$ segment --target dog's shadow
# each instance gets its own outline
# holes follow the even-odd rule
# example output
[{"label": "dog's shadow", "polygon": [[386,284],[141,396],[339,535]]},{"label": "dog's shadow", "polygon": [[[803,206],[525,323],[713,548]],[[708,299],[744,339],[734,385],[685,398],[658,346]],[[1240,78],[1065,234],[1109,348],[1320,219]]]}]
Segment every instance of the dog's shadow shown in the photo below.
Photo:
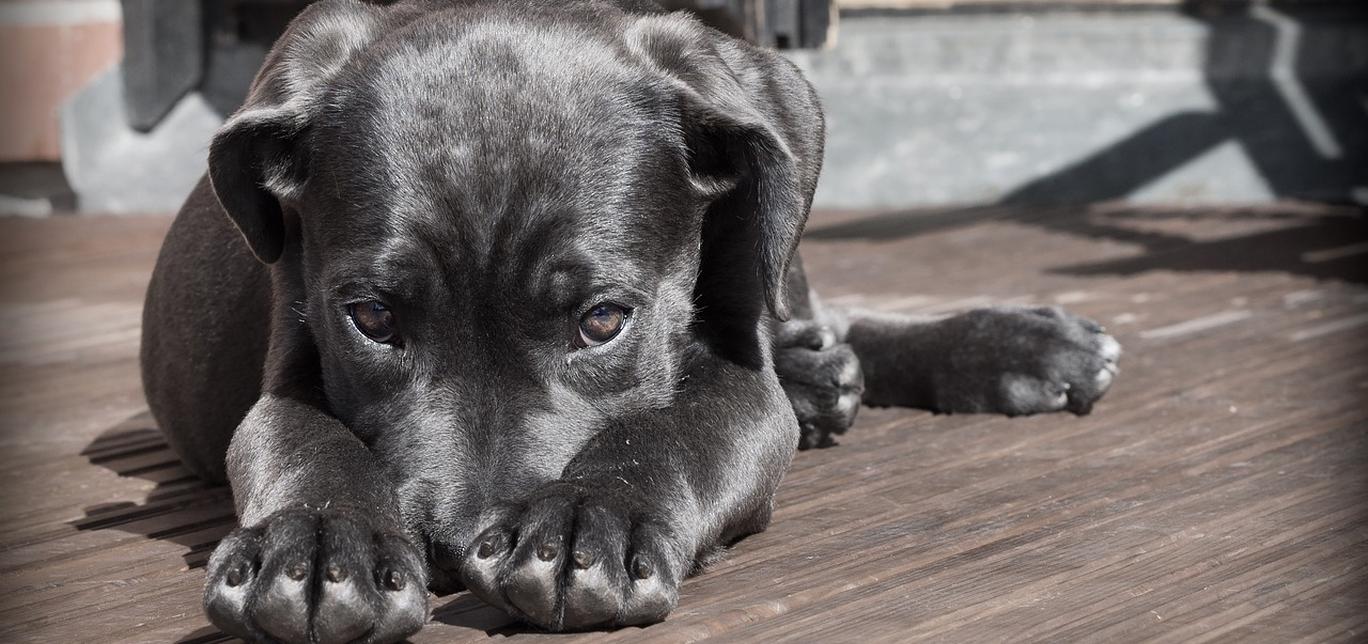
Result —
[{"label": "dog's shadow", "polygon": [[482,631],[487,637],[512,638],[532,636],[541,639],[556,639],[578,637],[589,635],[641,630],[648,627],[627,626],[616,629],[604,628],[586,632],[552,633],[516,620],[501,610],[485,603],[469,593],[464,592],[445,599],[446,604],[440,604],[432,611],[429,629],[433,623],[467,629]]},{"label": "dog's shadow", "polygon": [[[227,487],[208,484],[186,470],[156,427],[149,413],[143,412],[105,431],[82,450],[81,454],[92,464],[111,471],[120,476],[139,478],[156,484],[142,499],[103,504],[84,508],[83,516],[69,523],[81,531],[114,530],[181,545],[186,549],[182,554],[187,571],[203,568],[217,543],[235,527],[236,521],[230,492]],[[187,644],[203,644],[233,640],[212,627],[204,627],[184,636],[178,641]]]},{"label": "dog's shadow", "polygon": [[202,568],[219,540],[228,534],[236,524],[230,490],[226,487],[205,483],[187,470],[156,428],[154,420],[145,412],[108,429],[90,443],[81,453],[90,463],[107,469],[122,477],[134,477],[153,482],[155,486],[141,501],[124,501],[86,507],[82,518],[69,523],[78,530],[116,530],[185,546],[183,557],[188,569]]}]

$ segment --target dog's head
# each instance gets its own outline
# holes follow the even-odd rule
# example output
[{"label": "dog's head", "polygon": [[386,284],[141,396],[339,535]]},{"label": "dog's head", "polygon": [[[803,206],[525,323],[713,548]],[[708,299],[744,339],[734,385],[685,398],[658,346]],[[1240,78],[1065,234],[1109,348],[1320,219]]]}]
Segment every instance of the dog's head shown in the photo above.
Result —
[{"label": "dog's head", "polygon": [[407,528],[437,550],[461,550],[479,530],[484,509],[559,475],[568,460],[599,428],[669,404],[696,351],[713,351],[754,369],[768,368],[764,319],[785,315],[784,277],[804,223],[820,162],[822,123],[812,92],[793,68],[773,54],[750,49],[679,15],[632,15],[601,6],[475,5],[437,11],[332,0],[313,4],[273,49],[244,107],[223,127],[211,147],[210,174],[215,193],[258,259],[276,265],[277,319],[315,349],[327,406],[371,449],[396,486]]}]

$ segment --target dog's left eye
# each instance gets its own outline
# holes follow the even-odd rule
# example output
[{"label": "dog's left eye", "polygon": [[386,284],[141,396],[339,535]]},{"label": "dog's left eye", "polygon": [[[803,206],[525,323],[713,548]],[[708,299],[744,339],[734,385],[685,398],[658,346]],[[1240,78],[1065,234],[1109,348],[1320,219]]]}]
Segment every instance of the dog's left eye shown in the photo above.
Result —
[{"label": "dog's left eye", "polygon": [[580,318],[577,346],[584,348],[601,345],[611,340],[619,334],[631,311],[621,306],[610,303],[597,304]]},{"label": "dog's left eye", "polygon": [[386,305],[378,301],[368,301],[352,304],[348,308],[349,313],[355,327],[368,338],[378,343],[393,343],[397,338],[395,326],[395,315]]}]

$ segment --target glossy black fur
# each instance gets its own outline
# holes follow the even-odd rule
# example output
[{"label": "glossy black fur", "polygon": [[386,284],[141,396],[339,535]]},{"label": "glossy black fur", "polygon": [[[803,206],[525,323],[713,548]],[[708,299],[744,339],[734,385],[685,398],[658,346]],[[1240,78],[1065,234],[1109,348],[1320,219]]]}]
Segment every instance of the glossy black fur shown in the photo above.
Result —
[{"label": "glossy black fur", "polygon": [[[231,483],[241,525],[210,558],[205,608],[218,627],[251,640],[393,642],[419,629],[426,618],[426,587],[443,594],[463,588],[531,623],[554,630],[638,624],[661,620],[675,606],[680,580],[737,538],[766,528],[776,487],[798,446],[824,446],[850,425],[861,401],[959,411],[1085,413],[1114,374],[1115,344],[1091,323],[1054,310],[994,309],[927,321],[824,309],[809,293],[795,252],[820,167],[824,125],[816,96],[795,68],[780,57],[639,2],[416,1],[381,7],[348,0],[323,0],[304,12],[272,51],[247,102],[214,139],[208,176],[188,200],[168,235],[147,297],[143,350],[144,381],[152,410],[175,449],[198,475]],[[576,322],[586,308],[607,300],[632,308],[626,328],[607,345],[576,349]],[[347,304],[383,300],[396,313],[402,344],[376,344],[353,328]]]}]

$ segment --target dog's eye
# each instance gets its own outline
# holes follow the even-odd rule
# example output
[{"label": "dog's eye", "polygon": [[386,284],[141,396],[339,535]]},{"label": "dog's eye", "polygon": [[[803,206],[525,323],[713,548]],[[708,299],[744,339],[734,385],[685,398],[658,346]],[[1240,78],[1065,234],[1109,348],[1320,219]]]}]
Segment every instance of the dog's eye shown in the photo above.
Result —
[{"label": "dog's eye", "polygon": [[629,314],[629,310],[619,305],[608,303],[602,303],[593,307],[581,317],[579,324],[579,335],[577,345],[582,348],[601,345],[613,339],[621,330]]},{"label": "dog's eye", "polygon": [[349,305],[349,314],[356,328],[368,338],[378,343],[392,343],[396,338],[394,313],[382,303],[378,301],[367,301]]}]

